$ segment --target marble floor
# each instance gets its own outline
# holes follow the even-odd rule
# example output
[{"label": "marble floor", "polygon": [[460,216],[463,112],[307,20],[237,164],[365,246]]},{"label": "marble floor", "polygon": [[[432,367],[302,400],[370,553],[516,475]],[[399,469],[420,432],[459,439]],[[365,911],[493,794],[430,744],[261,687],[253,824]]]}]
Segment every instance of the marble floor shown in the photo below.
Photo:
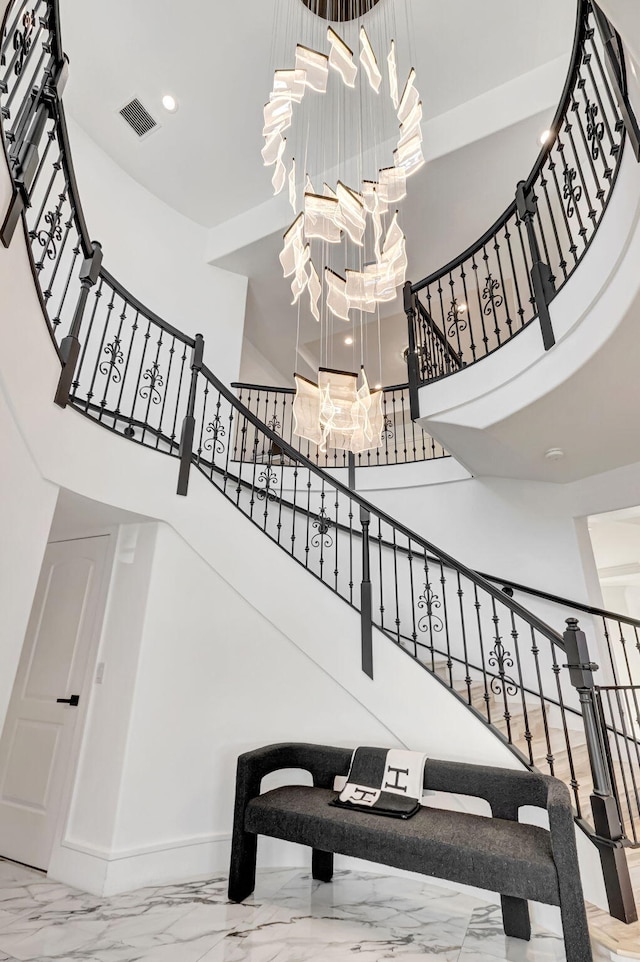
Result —
[{"label": "marble floor", "polygon": [[222,876],[185,884],[148,888],[104,900],[51,881],[43,875],[11,863],[0,861],[0,962],[56,960],[60,962],[87,960],[94,962],[346,962],[355,958],[368,962],[397,959],[412,962],[432,956],[444,962],[497,962],[561,962],[565,957],[562,939],[537,929],[529,943],[504,937],[498,905],[415,880],[354,872],[337,872],[332,884],[315,883],[306,872],[298,870],[272,870],[259,873],[255,895],[243,905],[233,905],[226,901],[226,880]]}]

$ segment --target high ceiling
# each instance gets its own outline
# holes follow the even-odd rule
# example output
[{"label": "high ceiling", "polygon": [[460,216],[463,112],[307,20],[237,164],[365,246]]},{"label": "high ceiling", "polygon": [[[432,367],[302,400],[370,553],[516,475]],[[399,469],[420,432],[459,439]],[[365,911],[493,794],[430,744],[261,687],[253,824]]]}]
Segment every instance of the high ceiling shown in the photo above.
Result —
[{"label": "high ceiling", "polygon": [[[298,0],[180,0],[108,0],[61,0],[64,47],[72,63],[65,101],[72,116],[123,169],[168,204],[202,226],[213,227],[267,200],[270,185],[260,160],[262,107],[271,85],[272,51],[283,49],[271,43],[274,35],[292,40],[299,16],[311,16]],[[570,50],[576,7],[575,0],[448,0],[382,0],[372,15],[404,17],[406,2],[413,49],[428,120],[565,54]],[[119,116],[118,110],[136,95],[162,126],[147,138],[140,141]],[[168,92],[178,99],[179,110],[172,115],[163,110],[160,99]]]}]

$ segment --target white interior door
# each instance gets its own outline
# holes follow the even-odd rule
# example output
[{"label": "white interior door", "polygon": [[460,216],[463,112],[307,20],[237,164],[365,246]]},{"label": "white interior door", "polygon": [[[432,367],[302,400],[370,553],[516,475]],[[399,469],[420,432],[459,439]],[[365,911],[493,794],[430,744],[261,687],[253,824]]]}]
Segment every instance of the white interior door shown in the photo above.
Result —
[{"label": "white interior door", "polygon": [[[48,867],[66,778],[69,772],[76,725],[81,710],[75,702],[87,698],[92,641],[100,627],[103,611],[103,584],[109,539],[105,536],[51,544],[47,547],[0,745],[0,855],[43,869]],[[71,704],[59,700],[70,699]]]}]

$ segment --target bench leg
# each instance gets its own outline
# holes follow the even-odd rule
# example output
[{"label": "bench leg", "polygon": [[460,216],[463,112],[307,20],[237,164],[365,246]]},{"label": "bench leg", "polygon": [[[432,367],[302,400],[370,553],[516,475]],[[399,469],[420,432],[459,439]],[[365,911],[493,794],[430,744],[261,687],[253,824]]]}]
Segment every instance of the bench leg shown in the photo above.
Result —
[{"label": "bench leg", "polygon": [[324,882],[328,882],[332,881],[334,856],[332,852],[324,852],[313,848],[312,853],[312,875],[313,879]]},{"label": "bench leg", "polygon": [[580,903],[578,910],[569,912],[561,910],[563,931],[565,946],[566,962],[592,962],[593,957],[584,903]]},{"label": "bench leg", "polygon": [[228,892],[229,901],[241,902],[253,892],[255,887],[257,844],[257,835],[249,833],[239,832],[233,835]]},{"label": "bench leg", "polygon": [[506,935],[524,940],[529,941],[531,937],[531,927],[527,900],[502,895],[501,900],[504,930]]}]

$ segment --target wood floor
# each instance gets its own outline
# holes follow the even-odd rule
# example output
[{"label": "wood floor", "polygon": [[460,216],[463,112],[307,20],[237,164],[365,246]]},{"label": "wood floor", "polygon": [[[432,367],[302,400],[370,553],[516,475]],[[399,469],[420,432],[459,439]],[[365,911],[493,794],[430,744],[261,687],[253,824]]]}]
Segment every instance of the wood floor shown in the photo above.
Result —
[{"label": "wood floor", "polygon": [[[576,783],[575,797],[584,818],[591,822],[590,794],[592,790],[590,768],[584,732],[577,727],[569,732],[571,758],[567,749],[567,736],[561,725],[561,718],[543,712],[541,707],[524,702],[518,697],[505,699],[503,695],[499,696],[489,693],[489,700],[484,684],[476,681],[469,684],[454,677],[453,688],[485,716],[490,713],[492,725],[509,738],[512,743],[544,773],[549,773],[550,766],[546,756],[553,755],[553,774],[569,785]],[[587,908],[590,930],[595,940],[625,958],[640,959],[640,922],[628,925],[614,919],[607,913],[587,902]],[[626,854],[637,905],[640,912],[640,849],[628,849]],[[450,685],[451,679],[446,662],[442,661],[435,664],[436,673]],[[614,764],[618,779],[621,774],[618,764]],[[505,719],[505,709],[510,718]]]}]

